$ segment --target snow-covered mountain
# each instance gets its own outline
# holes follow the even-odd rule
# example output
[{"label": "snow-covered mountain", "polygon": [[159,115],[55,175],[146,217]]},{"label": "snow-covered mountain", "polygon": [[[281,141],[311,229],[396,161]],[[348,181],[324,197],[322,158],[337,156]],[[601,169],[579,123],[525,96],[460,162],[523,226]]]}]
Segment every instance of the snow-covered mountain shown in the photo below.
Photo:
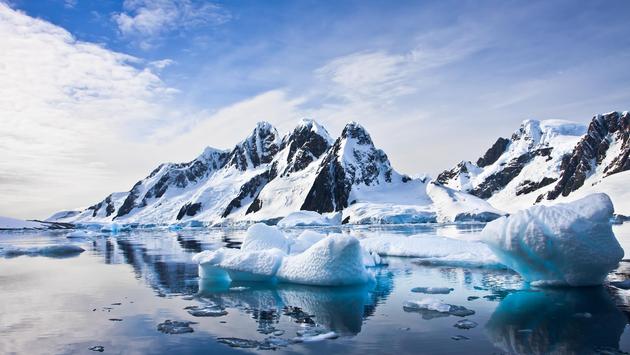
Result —
[{"label": "snow-covered mountain", "polygon": [[[273,126],[265,122],[258,123],[251,134],[229,151],[208,148],[197,158],[187,163],[161,165],[145,178],[139,181],[127,192],[112,193],[102,201],[82,211],[65,211],[55,214],[50,220],[69,222],[80,222],[161,224],[202,222],[213,225],[218,224],[278,220],[296,211],[304,210],[322,213],[341,212],[346,223],[383,223],[420,222],[457,219],[496,218],[501,212],[494,209],[484,200],[459,192],[443,193],[436,204],[427,191],[429,181],[425,178],[413,179],[394,170],[386,154],[375,146],[368,132],[355,121],[347,124],[338,138],[333,140],[325,128],[314,121],[305,119],[284,136],[280,136]],[[446,191],[446,187],[435,185],[433,190],[440,189]]]},{"label": "snow-covered mountain", "polygon": [[[630,150],[630,116],[628,112],[612,112],[594,117],[588,127],[567,121],[553,120],[540,121],[527,119],[509,139],[499,138],[477,162],[461,161],[457,166],[438,175],[437,181],[449,187],[466,192],[484,199],[501,210],[512,212],[539,203],[552,203],[560,197],[563,201],[579,190],[584,189],[594,192],[613,192],[608,190],[618,188],[608,183],[601,185],[602,189],[595,187],[610,176],[630,169],[630,161],[628,157]],[[611,193],[618,213],[629,214],[627,203]]]}]

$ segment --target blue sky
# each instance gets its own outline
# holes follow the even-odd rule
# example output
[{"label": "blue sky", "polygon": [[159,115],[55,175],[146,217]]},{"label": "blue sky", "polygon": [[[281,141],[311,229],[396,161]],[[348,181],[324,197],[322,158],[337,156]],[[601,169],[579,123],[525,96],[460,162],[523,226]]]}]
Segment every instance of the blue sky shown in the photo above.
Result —
[{"label": "blue sky", "polygon": [[[16,197],[0,205],[0,214],[43,217],[56,209],[84,206],[97,201],[111,191],[126,190],[160,162],[190,160],[208,145],[226,149],[249,133],[256,121],[267,120],[287,132],[302,116],[315,118],[337,135],[345,123],[354,119],[367,127],[379,147],[385,149],[397,170],[412,174],[427,172],[434,175],[463,159],[475,159],[499,136],[508,136],[525,119],[561,118],[586,123],[596,113],[630,109],[630,26],[626,25],[630,9],[629,1],[237,1],[215,2],[188,0],[100,0],[5,0],[0,22],[8,50],[0,59],[0,84],[8,89],[2,116],[11,118],[22,128],[11,132],[12,141],[0,146],[9,158],[0,165],[8,173],[0,174],[0,193]],[[36,197],[51,190],[50,181],[55,181],[55,203],[41,201]],[[39,206],[13,211],[27,190],[34,194],[25,204]],[[37,168],[49,164],[56,175],[37,179]],[[66,185],[78,173],[86,182],[82,188]],[[56,135],[45,131],[54,122],[65,122],[55,125]],[[33,175],[31,182],[15,177]],[[20,110],[20,101],[33,112]],[[68,149],[57,151],[61,141]]]}]

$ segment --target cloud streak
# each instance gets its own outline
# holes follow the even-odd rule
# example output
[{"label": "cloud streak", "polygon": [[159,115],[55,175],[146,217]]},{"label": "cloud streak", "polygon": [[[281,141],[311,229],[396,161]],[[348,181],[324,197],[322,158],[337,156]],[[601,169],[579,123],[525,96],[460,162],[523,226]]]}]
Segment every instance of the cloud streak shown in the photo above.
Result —
[{"label": "cloud streak", "polygon": [[155,45],[161,37],[173,32],[179,33],[206,25],[219,25],[231,20],[231,14],[217,4],[193,0],[125,0],[123,4],[123,11],[112,15],[112,19],[116,24],[122,36],[131,39],[142,48],[147,49]]}]

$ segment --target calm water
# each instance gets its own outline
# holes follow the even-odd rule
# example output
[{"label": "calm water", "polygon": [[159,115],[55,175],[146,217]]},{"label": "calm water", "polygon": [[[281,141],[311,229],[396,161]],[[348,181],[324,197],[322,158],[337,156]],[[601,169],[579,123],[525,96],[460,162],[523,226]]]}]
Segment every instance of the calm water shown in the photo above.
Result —
[{"label": "calm water", "polygon": [[[572,289],[531,289],[514,273],[496,270],[420,266],[405,258],[387,258],[388,266],[375,269],[377,284],[363,287],[339,288],[251,284],[211,285],[198,281],[196,267],[189,259],[199,251],[227,246],[237,247],[243,235],[243,230],[207,230],[173,231],[155,230],[126,233],[71,242],[85,248],[86,252],[67,258],[23,256],[0,259],[0,354],[96,353],[89,348],[102,345],[106,354],[217,353],[270,352],[274,344],[264,340],[273,337],[277,353],[407,354],[584,353],[630,351],[630,333],[627,329],[630,292],[608,287]],[[343,231],[361,236],[400,234],[436,234],[465,239],[481,227],[470,226],[366,228]],[[475,314],[466,318],[404,311],[403,303],[408,300],[418,300],[428,296],[474,310]],[[0,247],[48,245],[68,241],[63,232],[0,233]],[[338,338],[309,343],[286,342],[314,324],[340,334]],[[166,320],[191,321],[192,334],[164,334],[156,328]],[[216,317],[193,317],[185,307],[211,304],[224,308],[227,314]],[[427,295],[410,292],[417,286],[443,286],[455,289],[449,295]],[[630,244],[630,225],[614,227],[623,246]],[[624,262],[610,277],[619,280],[630,274],[630,263]],[[464,318],[479,323],[474,329],[458,329],[453,325]],[[230,347],[223,338],[237,338],[238,344],[255,348]],[[464,336],[469,339],[453,340],[454,336]]]}]

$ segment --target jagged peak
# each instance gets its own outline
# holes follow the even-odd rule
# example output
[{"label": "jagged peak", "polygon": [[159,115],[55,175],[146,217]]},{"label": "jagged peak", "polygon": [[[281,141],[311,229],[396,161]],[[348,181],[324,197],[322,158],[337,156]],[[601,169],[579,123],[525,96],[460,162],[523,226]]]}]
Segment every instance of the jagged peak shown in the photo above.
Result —
[{"label": "jagged peak", "polygon": [[259,121],[253,131],[246,138],[236,145],[230,154],[228,165],[233,166],[240,170],[245,170],[250,167],[256,167],[262,164],[269,163],[277,152],[280,144],[280,139],[276,128],[268,122],[264,121]]},{"label": "jagged peak", "polygon": [[310,118],[302,118],[299,122],[295,129],[289,135],[305,130],[308,130],[322,137],[330,144],[332,144],[333,140],[326,128],[315,120]]},{"label": "jagged peak", "polygon": [[360,124],[354,121],[350,121],[352,122],[347,123],[342,131],[340,138],[343,140],[352,139],[356,140],[358,144],[363,145],[372,145],[373,147],[373,142],[370,135],[364,127]]}]

